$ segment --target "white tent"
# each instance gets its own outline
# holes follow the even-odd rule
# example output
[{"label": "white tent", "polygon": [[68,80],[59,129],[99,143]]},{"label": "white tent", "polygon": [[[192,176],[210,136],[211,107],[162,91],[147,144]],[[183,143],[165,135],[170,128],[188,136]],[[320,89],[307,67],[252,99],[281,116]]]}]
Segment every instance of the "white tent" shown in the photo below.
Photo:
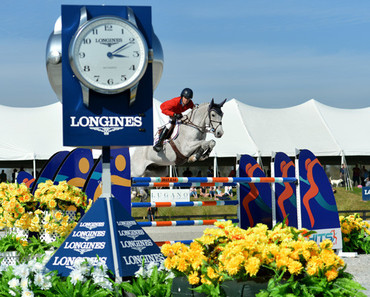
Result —
[{"label": "white tent", "polygon": [[[308,149],[318,156],[341,156],[342,152],[345,156],[370,156],[370,139],[366,134],[370,112],[370,108],[356,109],[340,109],[327,106],[312,99],[302,104],[293,107],[278,109],[259,108],[247,105],[235,99],[231,99],[223,107],[224,115],[223,122],[224,136],[216,141],[216,146],[212,155],[219,157],[234,157],[238,154],[249,154],[256,157],[260,156],[264,157],[271,156],[272,152],[284,152],[293,157],[296,148],[303,149]],[[62,140],[62,104],[58,102],[47,106],[32,108],[19,108],[0,106],[0,112],[3,125],[0,144],[0,160],[4,161],[15,160],[46,160],[56,152],[62,150],[71,150],[71,147],[63,147]],[[167,121],[167,117],[161,114],[159,106],[162,103],[154,98],[154,130]]]},{"label": "white tent", "polygon": [[71,150],[71,148],[65,148],[62,144],[62,106],[60,102],[50,105],[34,108],[20,108],[0,106],[0,112],[2,125],[0,147],[0,160],[32,160],[37,159],[41,160],[48,159],[56,152],[62,150]]},{"label": "white tent", "polygon": [[324,105],[312,99],[303,104],[288,108],[276,109],[259,108],[247,105],[234,99],[226,103],[223,109],[224,113],[223,123],[225,134],[217,143],[215,150],[216,156],[232,156],[245,153],[255,156],[271,156],[271,152],[284,152],[293,157],[296,149],[309,149],[318,156],[340,156],[342,152],[346,155],[370,155],[370,140],[363,139],[360,127],[365,127],[367,119],[370,115],[370,108],[352,110],[335,108]]}]

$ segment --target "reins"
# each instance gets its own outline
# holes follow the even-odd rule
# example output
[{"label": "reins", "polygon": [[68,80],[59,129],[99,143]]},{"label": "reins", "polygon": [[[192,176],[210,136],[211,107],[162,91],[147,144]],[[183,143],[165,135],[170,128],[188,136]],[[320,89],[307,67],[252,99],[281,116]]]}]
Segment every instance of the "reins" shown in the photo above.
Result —
[{"label": "reins", "polygon": [[[207,115],[209,119],[209,125],[206,124],[203,126],[198,125],[191,121],[196,110],[199,111],[199,106],[196,106],[198,107],[192,109],[189,116],[185,114],[185,120],[182,120],[182,123],[185,125],[196,129],[202,133],[214,133],[218,127],[218,126],[222,124],[222,121],[216,121],[211,119],[210,112],[214,109],[209,109],[207,114],[205,114],[204,119],[200,122],[204,123],[206,122]],[[217,123],[218,124],[215,128],[213,124],[213,123]]]}]

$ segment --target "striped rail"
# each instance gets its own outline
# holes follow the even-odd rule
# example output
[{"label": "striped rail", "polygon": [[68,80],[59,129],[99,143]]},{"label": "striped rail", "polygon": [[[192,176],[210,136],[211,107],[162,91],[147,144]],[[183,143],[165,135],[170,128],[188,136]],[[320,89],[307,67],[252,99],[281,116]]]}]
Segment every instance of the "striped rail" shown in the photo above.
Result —
[{"label": "striped rail", "polygon": [[216,206],[233,205],[237,205],[239,204],[237,200],[231,200],[227,201],[201,201],[179,202],[137,202],[131,203],[132,208],[149,207],[189,207],[210,206]]},{"label": "striped rail", "polygon": [[214,184],[221,183],[224,185],[228,183],[286,183],[284,182],[292,183],[298,181],[293,177],[231,177],[132,177],[132,186],[143,186],[142,184],[148,183],[147,187],[148,186],[163,186],[173,184],[178,184],[184,186],[187,184],[200,183],[201,186],[203,184],[216,183]]},{"label": "striped rail", "polygon": [[[226,220],[222,219],[213,219],[211,220],[195,220],[175,221],[158,221],[142,222],[138,222],[138,224],[142,227],[159,227],[178,226],[184,226],[205,225],[212,225],[216,222],[226,222]],[[231,219],[232,223],[239,223],[239,219]]]}]

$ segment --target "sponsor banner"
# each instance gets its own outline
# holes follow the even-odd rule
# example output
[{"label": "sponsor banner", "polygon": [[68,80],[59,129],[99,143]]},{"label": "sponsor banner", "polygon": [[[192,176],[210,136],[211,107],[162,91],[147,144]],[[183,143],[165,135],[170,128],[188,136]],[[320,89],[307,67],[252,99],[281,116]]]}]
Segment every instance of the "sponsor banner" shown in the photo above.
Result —
[{"label": "sponsor banner", "polygon": [[102,176],[102,156],[100,156],[98,160],[95,163],[87,179],[82,190],[87,196],[88,200],[92,200],[95,201],[99,198],[102,193],[102,186],[101,182]]},{"label": "sponsor banner", "polygon": [[126,210],[131,215],[131,180],[130,159],[129,148],[125,147],[126,148],[111,149],[111,161],[110,165],[111,169],[111,174],[112,194],[120,203]]},{"label": "sponsor banner", "polygon": [[123,276],[132,276],[142,265],[143,257],[146,265],[152,262],[159,266],[165,259],[159,248],[155,243],[137,223],[125,210],[116,199],[112,199],[112,207],[114,214],[115,227],[117,231],[117,250],[120,257],[120,262],[123,268]]},{"label": "sponsor banner", "polygon": [[[46,265],[49,270],[58,270],[58,274],[62,276],[68,276],[76,259],[83,258],[87,258],[97,260],[97,256],[105,262],[110,270],[114,272],[112,241],[107,210],[107,198],[99,198],[92,206],[92,207],[81,219],[77,225]],[[127,212],[123,206],[114,198],[110,200],[115,241],[115,246],[117,254],[119,277],[124,277],[133,276],[137,270],[141,268],[143,259],[148,266],[151,262],[158,266],[164,261],[164,257],[160,251],[160,249],[147,234]]]},{"label": "sponsor banner", "polygon": [[107,208],[106,201],[102,199],[98,199],[92,206],[90,210],[84,215],[73,230],[45,266],[51,270],[58,270],[58,274],[62,276],[68,276],[72,270],[74,262],[78,258],[86,258],[95,259],[98,255],[112,271],[114,271],[113,263],[111,242],[109,230],[109,226],[107,214]]},{"label": "sponsor banner", "polygon": [[331,228],[329,229],[316,229],[312,230],[317,232],[316,233],[309,236],[309,240],[312,240],[319,244],[326,239],[330,239],[333,243],[333,249],[341,249],[342,247],[342,237],[341,228]]},{"label": "sponsor banner", "polygon": [[190,200],[190,193],[189,189],[152,189],[151,192],[151,202],[189,202]]},{"label": "sponsor banner", "polygon": [[[129,198],[131,194],[131,178],[130,165],[129,148],[121,148],[117,149],[110,149],[111,157],[110,167],[111,171],[111,187],[112,194],[122,205],[128,213],[131,213],[131,199]],[[89,199],[93,199],[95,202],[102,193],[102,187],[101,183],[102,171],[102,167],[101,156],[96,162],[84,186],[83,190],[86,194]]]},{"label": "sponsor banner", "polygon": [[365,201],[369,201],[370,199],[370,187],[363,187],[362,190],[362,200]]},{"label": "sponsor banner", "polygon": [[[330,229],[338,229],[340,233],[340,224],[337,206],[330,182],[324,170],[319,161],[311,151],[307,150],[301,150],[299,156],[299,171],[301,203],[301,213],[302,227],[309,230]],[[341,247],[342,243],[341,240],[337,245]]]},{"label": "sponsor banner", "polygon": [[[287,226],[298,227],[297,220],[297,214],[296,191],[296,187],[295,183],[286,183],[282,184],[278,183],[275,183],[276,209],[276,218],[277,222],[283,222],[284,218],[286,218],[285,222]],[[280,152],[276,153],[274,161],[274,167],[275,177],[295,177],[295,167],[294,162],[284,153]]]},{"label": "sponsor banner", "polygon": [[[153,63],[149,62],[145,72],[139,83],[136,87],[117,94],[103,94],[91,90],[87,91],[89,104],[84,104],[82,88],[79,81],[72,71],[69,61],[69,45],[79,26],[82,5],[62,5],[62,61],[68,61],[62,63],[62,69],[63,119],[63,145],[68,146],[97,147],[102,146],[140,146],[153,144]],[[143,34],[149,49],[153,48],[152,41],[151,7],[145,6],[130,6],[134,14],[139,29]],[[128,19],[128,11],[126,6],[104,6],[84,5],[89,19],[106,15],[119,17],[124,19]],[[119,48],[125,41],[123,36],[112,36],[112,38],[94,40],[94,42],[107,45],[107,53],[110,47]],[[130,104],[134,90],[136,90],[136,100]]]},{"label": "sponsor banner", "polygon": [[17,176],[16,182],[19,184],[23,183],[30,189],[31,189],[35,181],[35,178],[29,173],[25,171],[20,171]]},{"label": "sponsor banner", "polygon": [[82,189],[89,175],[89,173],[93,166],[94,162],[91,149],[77,148],[68,154],[68,155],[60,166],[53,179],[55,182],[66,181],[71,185],[75,186]]},{"label": "sponsor banner", "polygon": [[54,177],[59,167],[65,159],[69,153],[68,151],[61,151],[56,153],[51,157],[49,158],[48,162],[44,165],[39,174],[37,177],[36,181],[33,185],[31,191],[33,195],[36,190],[39,183],[43,183],[47,180],[53,180]]},{"label": "sponsor banner", "polygon": [[[272,226],[271,193],[271,189],[269,184],[263,183],[240,183],[240,224],[241,228],[246,229],[254,226],[258,223],[263,223],[267,225],[271,228]],[[239,176],[242,177],[267,177],[266,176],[260,165],[256,162],[254,158],[248,155],[242,155],[239,164]]]}]

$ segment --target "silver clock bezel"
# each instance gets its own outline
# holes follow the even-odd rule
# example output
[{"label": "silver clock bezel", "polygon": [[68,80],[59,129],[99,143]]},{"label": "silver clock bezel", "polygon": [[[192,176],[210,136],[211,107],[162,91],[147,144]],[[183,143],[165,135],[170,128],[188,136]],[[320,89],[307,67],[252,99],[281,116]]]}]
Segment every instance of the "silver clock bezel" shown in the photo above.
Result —
[{"label": "silver clock bezel", "polygon": [[[115,94],[120,93],[129,89],[136,85],[143,76],[144,75],[148,65],[148,47],[145,39],[143,35],[140,30],[127,20],[119,17],[113,16],[99,16],[101,17],[96,17],[88,21],[78,28],[78,29],[72,38],[69,47],[69,61],[73,72],[81,83],[90,89],[103,94]],[[84,78],[84,74],[80,71],[76,61],[74,53],[79,39],[85,30],[90,30],[90,28],[96,26],[96,23],[101,23],[113,21],[124,23],[127,27],[128,26],[137,33],[143,46],[144,50],[144,62],[140,70],[137,70],[136,73],[128,82],[121,86],[116,88],[109,88],[109,89],[100,87],[93,84]]]}]

